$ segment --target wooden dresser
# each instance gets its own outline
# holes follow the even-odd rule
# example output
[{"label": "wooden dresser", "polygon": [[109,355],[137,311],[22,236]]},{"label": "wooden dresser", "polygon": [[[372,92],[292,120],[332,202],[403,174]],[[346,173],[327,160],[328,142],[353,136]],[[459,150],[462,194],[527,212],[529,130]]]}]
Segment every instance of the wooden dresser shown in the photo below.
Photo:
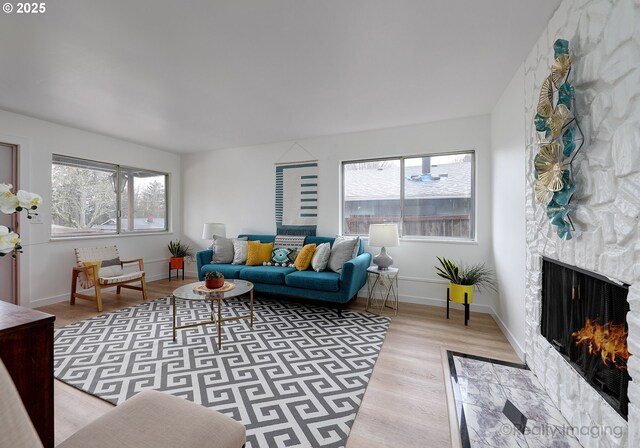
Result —
[{"label": "wooden dresser", "polygon": [[0,301],[0,357],[5,365],[22,399],[24,405],[36,429],[45,448],[52,448],[54,444],[54,404],[53,373],[53,324],[55,316],[4,302]]}]

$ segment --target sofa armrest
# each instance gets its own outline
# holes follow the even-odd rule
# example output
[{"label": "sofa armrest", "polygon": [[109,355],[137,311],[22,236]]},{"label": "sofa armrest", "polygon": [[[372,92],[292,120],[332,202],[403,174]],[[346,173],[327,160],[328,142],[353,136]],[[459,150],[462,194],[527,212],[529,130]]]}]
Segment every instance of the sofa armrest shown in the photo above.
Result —
[{"label": "sofa armrest", "polygon": [[205,265],[211,263],[212,258],[213,254],[213,250],[210,249],[202,250],[196,253],[197,271],[198,277],[201,282],[204,278],[201,272],[201,268]]},{"label": "sofa armrest", "polygon": [[353,259],[345,263],[341,272],[340,279],[340,284],[341,292],[343,292],[347,301],[356,296],[359,290],[366,284],[367,276],[367,269],[371,263],[371,254],[365,252]]}]

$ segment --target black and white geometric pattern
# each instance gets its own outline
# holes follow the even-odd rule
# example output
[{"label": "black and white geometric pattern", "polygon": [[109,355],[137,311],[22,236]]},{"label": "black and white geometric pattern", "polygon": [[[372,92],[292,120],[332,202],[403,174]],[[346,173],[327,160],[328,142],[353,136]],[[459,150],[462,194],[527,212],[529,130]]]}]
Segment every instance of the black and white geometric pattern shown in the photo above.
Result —
[{"label": "black and white geometric pattern", "polygon": [[[361,312],[344,310],[342,318],[338,318],[334,309],[311,304],[256,298],[253,330],[245,320],[223,323],[223,346],[217,351],[215,324],[178,330],[177,342],[172,341],[172,314],[169,298],[144,303],[68,325],[55,331],[54,375],[64,382],[115,404],[119,404],[144,389],[154,389],[173,394],[217,410],[243,423],[247,429],[247,447],[296,446],[344,446],[390,323],[389,318]],[[210,319],[210,310],[205,302],[178,300],[178,325]],[[223,317],[245,315],[248,310],[248,298],[239,297],[225,301]]]}]

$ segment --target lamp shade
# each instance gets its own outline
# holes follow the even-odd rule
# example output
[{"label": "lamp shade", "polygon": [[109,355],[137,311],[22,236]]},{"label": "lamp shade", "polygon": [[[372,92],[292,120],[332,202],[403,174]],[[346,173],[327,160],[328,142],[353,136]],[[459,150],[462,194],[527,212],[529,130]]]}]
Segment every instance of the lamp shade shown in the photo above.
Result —
[{"label": "lamp shade", "polygon": [[392,247],[399,246],[399,241],[398,228],[396,224],[390,223],[392,224],[371,224],[369,228],[369,246],[380,247]]},{"label": "lamp shade", "polygon": [[221,223],[205,223],[203,227],[202,239],[207,240],[212,240],[215,235],[222,237],[226,237],[226,229],[225,224]]}]

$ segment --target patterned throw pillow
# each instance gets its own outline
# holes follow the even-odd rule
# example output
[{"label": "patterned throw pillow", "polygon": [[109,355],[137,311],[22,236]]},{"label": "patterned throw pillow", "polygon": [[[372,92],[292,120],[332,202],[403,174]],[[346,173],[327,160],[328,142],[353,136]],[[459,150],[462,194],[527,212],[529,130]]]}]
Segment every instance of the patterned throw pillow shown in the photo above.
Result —
[{"label": "patterned throw pillow", "polygon": [[264,262],[263,265],[268,266],[274,266],[291,267],[293,266],[298,254],[297,250],[294,248],[277,248],[272,250],[271,258],[268,262]]}]

